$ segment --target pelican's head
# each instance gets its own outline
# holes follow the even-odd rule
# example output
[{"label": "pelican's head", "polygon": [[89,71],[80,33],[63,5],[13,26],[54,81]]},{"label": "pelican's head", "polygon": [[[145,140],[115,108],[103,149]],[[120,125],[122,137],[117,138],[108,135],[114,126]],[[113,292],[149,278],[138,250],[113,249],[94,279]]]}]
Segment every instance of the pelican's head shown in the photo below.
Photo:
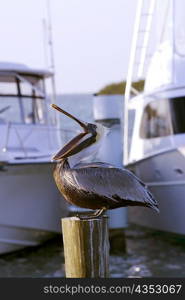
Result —
[{"label": "pelican's head", "polygon": [[79,134],[66,144],[59,152],[54,155],[53,160],[61,160],[68,157],[72,156],[80,152],[97,143],[105,133],[106,129],[105,127],[99,124],[93,124],[85,122],[82,121],[62,109],[53,103],[51,106],[60,112],[64,114],[75,121],[80,125],[83,130],[83,132]]}]

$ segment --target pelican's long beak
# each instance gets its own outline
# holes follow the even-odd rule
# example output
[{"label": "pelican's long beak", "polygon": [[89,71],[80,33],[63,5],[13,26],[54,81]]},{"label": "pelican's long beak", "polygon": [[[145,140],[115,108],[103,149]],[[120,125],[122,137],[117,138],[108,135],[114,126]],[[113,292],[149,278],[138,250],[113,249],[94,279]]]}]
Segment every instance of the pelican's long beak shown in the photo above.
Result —
[{"label": "pelican's long beak", "polygon": [[[69,113],[65,111],[56,105],[55,104],[51,104],[52,107],[60,112],[64,114],[75,121],[82,127],[84,132],[82,133],[81,133],[75,137],[62,148],[59,152],[54,155],[53,160],[59,160],[73,155],[79,152],[86,147],[87,147],[94,142],[94,138],[95,138],[94,132],[92,132],[90,124],[89,124],[78,119]],[[85,140],[82,138],[88,134],[88,133],[92,133],[91,137],[90,137]]]},{"label": "pelican's long beak", "polygon": [[55,109],[64,114],[70,118],[76,121],[84,130],[84,132],[87,132],[88,130],[88,123],[82,121],[78,119],[74,116],[67,112],[62,109],[55,104],[51,104],[51,107]]}]

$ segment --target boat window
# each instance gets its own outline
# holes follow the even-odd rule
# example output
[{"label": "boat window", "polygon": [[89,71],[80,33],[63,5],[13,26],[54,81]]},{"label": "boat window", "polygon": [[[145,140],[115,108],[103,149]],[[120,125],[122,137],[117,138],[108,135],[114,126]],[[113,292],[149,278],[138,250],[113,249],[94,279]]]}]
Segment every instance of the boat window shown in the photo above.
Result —
[{"label": "boat window", "polygon": [[32,91],[33,93],[32,86],[33,85],[31,85],[26,82],[20,82],[20,89],[21,95],[26,96],[32,96]]},{"label": "boat window", "polygon": [[14,123],[37,124],[43,124],[46,122],[46,118],[45,101],[43,79],[38,78],[31,80],[31,76],[28,78],[24,78],[20,76],[16,76],[8,74],[0,74],[0,123],[5,123],[10,122]]},{"label": "boat window", "polygon": [[174,98],[169,101],[171,115],[173,131],[174,134],[183,133],[185,133],[185,97],[177,97],[179,98]]},{"label": "boat window", "polygon": [[[0,81],[0,95],[16,95],[17,93],[17,85],[15,81],[15,79],[11,79],[13,80],[10,82],[6,82]],[[1,77],[0,79],[1,81]]]},{"label": "boat window", "polygon": [[40,87],[40,85],[36,84],[38,85],[33,85],[27,82],[22,82],[22,80],[19,84],[20,86],[20,90],[21,96],[27,96],[43,98],[44,96],[43,88],[42,90]]},{"label": "boat window", "polygon": [[146,106],[143,114],[140,131],[140,136],[145,139],[158,137],[170,135],[175,134],[185,133],[185,97],[180,97],[176,98],[166,99],[157,100],[153,101]]},{"label": "boat window", "polygon": [[19,98],[11,97],[4,97],[6,98],[1,97],[0,100],[0,124],[10,122],[15,123],[36,124],[44,124],[45,122],[45,108],[44,103],[42,99],[36,99],[20,97],[20,100]]},{"label": "boat window", "polygon": [[42,99],[35,99],[34,103],[34,107],[33,112],[34,110],[35,119],[36,123],[44,124],[45,122],[45,107],[44,103]]},{"label": "boat window", "polygon": [[34,98],[34,99],[22,97],[23,111],[23,113],[24,123],[29,124],[36,124],[34,123],[44,124],[45,122],[45,117],[44,119],[45,112],[45,108],[44,103],[42,99],[38,99]]},{"label": "boat window", "polygon": [[2,123],[11,122],[20,123],[22,122],[21,118],[20,109],[19,103],[15,97],[5,97],[7,98],[1,97],[0,100],[0,124]]},{"label": "boat window", "polygon": [[28,98],[22,98],[23,107],[24,115],[24,121],[26,124],[30,124],[35,123],[35,117],[33,111],[33,107],[32,100]]},{"label": "boat window", "polygon": [[140,137],[146,139],[159,137],[166,136],[172,134],[172,126],[171,122],[170,111],[169,100],[167,99],[163,99],[159,100],[152,101],[146,106],[143,114],[142,119],[140,131]]},{"label": "boat window", "polygon": [[31,78],[29,78],[29,82],[20,81],[20,91],[23,104],[24,115],[24,119],[25,123],[29,124],[34,123],[44,124],[46,120],[45,119],[45,110],[44,95],[44,91],[43,80],[39,79],[40,80],[34,81],[30,84],[28,83],[31,82]]}]

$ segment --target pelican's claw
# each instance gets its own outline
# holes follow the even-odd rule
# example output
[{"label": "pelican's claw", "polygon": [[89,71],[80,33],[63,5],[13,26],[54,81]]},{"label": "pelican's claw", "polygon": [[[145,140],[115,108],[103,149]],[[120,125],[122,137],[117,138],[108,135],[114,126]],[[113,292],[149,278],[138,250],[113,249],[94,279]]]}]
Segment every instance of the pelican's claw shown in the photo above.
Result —
[{"label": "pelican's claw", "polygon": [[104,213],[106,209],[104,208],[98,210],[93,214],[85,215],[81,215],[77,214],[76,217],[77,217],[81,220],[88,220],[96,218],[100,218]]}]

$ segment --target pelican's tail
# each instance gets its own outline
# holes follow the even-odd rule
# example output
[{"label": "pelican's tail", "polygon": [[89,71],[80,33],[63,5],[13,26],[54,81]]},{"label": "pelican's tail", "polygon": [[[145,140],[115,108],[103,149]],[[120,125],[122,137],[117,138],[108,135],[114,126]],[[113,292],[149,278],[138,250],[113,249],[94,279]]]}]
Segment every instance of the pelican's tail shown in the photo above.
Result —
[{"label": "pelican's tail", "polygon": [[147,206],[152,209],[156,211],[157,213],[161,213],[160,212],[157,201],[155,199],[152,194],[148,189],[147,187],[147,194],[148,198],[147,196],[148,201],[148,205]]}]

